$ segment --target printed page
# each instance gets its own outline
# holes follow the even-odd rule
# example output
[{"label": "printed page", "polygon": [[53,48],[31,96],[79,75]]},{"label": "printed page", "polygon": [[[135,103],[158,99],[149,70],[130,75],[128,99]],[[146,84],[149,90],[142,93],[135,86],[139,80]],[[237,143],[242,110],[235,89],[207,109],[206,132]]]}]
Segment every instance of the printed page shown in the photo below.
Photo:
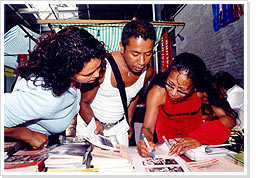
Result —
[{"label": "printed page", "polygon": [[86,140],[87,140],[94,145],[104,149],[114,150],[118,150],[115,146],[113,142],[112,142],[110,138],[106,137],[105,136],[100,134],[96,135],[94,132],[96,128],[95,121],[95,120],[93,117],[92,119],[88,125],[87,126],[85,130],[85,134],[84,136]]},{"label": "printed page", "polygon": [[179,156],[175,157],[176,156],[169,156],[168,154],[169,150],[167,145],[164,143],[160,144],[159,144],[155,147],[154,156],[155,154],[155,159],[149,158],[144,158],[139,155],[132,157],[133,164],[135,168],[134,172],[189,172],[184,160]]},{"label": "printed page", "polygon": [[165,155],[155,155],[155,159],[150,158],[134,157],[133,160],[133,164],[135,168],[135,172],[187,172],[189,171],[185,164],[185,161],[180,158],[179,156],[177,157]]}]

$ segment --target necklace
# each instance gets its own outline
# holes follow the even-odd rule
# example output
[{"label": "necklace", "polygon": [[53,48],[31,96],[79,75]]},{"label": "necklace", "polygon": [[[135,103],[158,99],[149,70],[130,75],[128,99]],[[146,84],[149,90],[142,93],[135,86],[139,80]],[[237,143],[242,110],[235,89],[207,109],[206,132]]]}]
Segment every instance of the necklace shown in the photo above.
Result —
[{"label": "necklace", "polygon": [[128,78],[130,76],[131,72],[129,70],[128,74]]}]

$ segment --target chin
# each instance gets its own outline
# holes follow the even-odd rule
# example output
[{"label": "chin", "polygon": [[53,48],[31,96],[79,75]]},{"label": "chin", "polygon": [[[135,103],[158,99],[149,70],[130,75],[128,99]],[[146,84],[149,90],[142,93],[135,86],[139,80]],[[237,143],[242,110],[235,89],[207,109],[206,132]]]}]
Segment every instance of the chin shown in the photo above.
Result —
[{"label": "chin", "polygon": [[140,71],[132,71],[133,74],[138,76],[142,74],[142,70]]},{"label": "chin", "polygon": [[180,103],[186,100],[185,98],[177,98],[175,99],[170,97],[171,102],[175,104]]}]

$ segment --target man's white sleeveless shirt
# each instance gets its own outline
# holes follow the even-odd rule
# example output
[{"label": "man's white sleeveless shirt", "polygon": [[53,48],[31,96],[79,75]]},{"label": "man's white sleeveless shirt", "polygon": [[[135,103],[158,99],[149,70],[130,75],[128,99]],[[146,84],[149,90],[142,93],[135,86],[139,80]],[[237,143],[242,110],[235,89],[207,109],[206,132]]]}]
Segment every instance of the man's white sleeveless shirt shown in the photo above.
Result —
[{"label": "man's white sleeveless shirt", "polygon": [[[123,117],[124,113],[124,109],[122,103],[121,97],[119,91],[119,89],[112,86],[111,81],[111,66],[107,60],[105,77],[103,82],[100,86],[96,95],[92,103],[91,102],[91,107],[93,111],[96,118],[105,123],[111,123],[115,122],[119,120]],[[127,97],[127,105],[128,107],[131,101],[137,94],[143,86],[146,73],[146,69],[145,67],[144,71],[138,79],[134,84],[130,86],[125,88]]]}]

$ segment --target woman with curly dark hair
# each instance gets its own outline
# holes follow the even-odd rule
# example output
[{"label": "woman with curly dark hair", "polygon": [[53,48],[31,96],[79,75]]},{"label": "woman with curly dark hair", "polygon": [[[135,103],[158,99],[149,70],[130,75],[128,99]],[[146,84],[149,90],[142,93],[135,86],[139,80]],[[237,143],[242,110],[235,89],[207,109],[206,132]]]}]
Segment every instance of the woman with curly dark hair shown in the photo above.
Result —
[{"label": "woman with curly dark hair", "polygon": [[61,30],[54,36],[47,34],[42,35],[39,40],[33,51],[29,53],[29,59],[26,64],[19,68],[18,71],[20,78],[17,82],[12,93],[5,93],[4,98],[4,114],[5,136],[14,138],[28,143],[35,149],[40,148],[48,144],[48,136],[63,132],[69,125],[71,121],[78,112],[81,95],[79,87],[81,83],[97,83],[98,79],[105,69],[105,56],[108,54],[104,47],[104,44],[95,39],[92,35],[82,28],[72,27],[68,27]]}]

